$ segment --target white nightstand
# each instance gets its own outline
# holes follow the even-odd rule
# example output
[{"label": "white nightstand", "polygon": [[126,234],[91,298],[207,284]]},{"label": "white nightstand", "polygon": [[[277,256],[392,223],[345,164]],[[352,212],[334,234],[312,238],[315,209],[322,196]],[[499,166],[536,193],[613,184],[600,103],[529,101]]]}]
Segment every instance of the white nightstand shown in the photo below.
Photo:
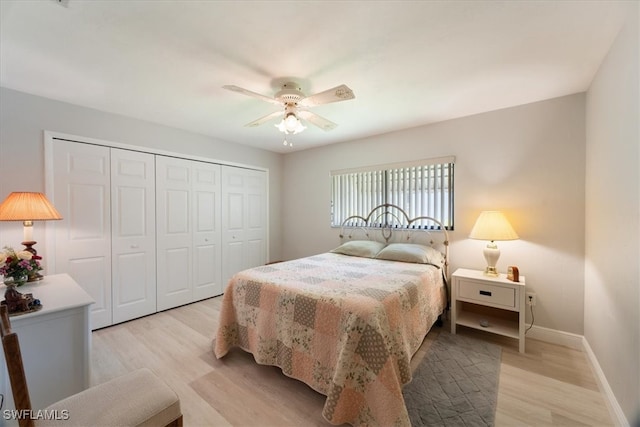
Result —
[{"label": "white nightstand", "polygon": [[455,334],[457,325],[464,326],[514,338],[519,340],[519,352],[525,353],[525,277],[520,275],[519,282],[513,282],[507,279],[504,273],[495,278],[484,275],[482,271],[463,269],[457,269],[452,276],[451,334]]}]

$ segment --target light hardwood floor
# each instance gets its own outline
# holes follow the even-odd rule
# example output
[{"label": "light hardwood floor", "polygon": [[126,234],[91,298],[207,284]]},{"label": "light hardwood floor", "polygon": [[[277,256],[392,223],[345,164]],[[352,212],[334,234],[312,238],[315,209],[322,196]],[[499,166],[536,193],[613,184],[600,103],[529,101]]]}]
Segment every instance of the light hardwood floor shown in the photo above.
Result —
[{"label": "light hardwood floor", "polygon": [[[304,384],[284,376],[278,368],[257,365],[251,355],[236,349],[219,361],[213,356],[211,343],[217,329],[221,296],[93,332],[92,345],[92,384],[97,384],[140,367],[148,367],[161,377],[179,394],[186,426],[330,426],[321,416],[324,397]],[[580,425],[604,426],[613,424],[586,357],[583,352],[527,338],[527,354],[519,354],[515,342],[478,331],[462,330],[464,334],[494,341],[503,347],[496,421],[496,426],[521,426]],[[412,366],[416,367],[438,334],[449,332],[446,325],[442,328],[434,327],[413,359]]]}]

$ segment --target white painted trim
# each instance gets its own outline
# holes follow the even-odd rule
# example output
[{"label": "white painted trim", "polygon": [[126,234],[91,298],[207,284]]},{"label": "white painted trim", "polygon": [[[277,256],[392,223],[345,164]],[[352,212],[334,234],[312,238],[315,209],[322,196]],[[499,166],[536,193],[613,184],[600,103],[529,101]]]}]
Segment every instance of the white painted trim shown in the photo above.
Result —
[{"label": "white painted trim", "polygon": [[599,388],[605,397],[605,401],[609,410],[611,416],[617,426],[627,427],[631,426],[618,402],[607,380],[605,375],[600,366],[596,356],[585,337],[582,337],[583,351],[586,353],[594,374],[598,382]]},{"label": "white painted trim", "polygon": [[[54,192],[53,184],[54,180],[53,165],[53,138],[48,131],[44,131],[44,163],[45,195],[55,207],[56,202],[53,196]],[[45,262],[45,274],[52,274],[56,273],[55,266],[57,265],[56,258],[55,244],[56,240],[55,225],[53,224],[50,226],[46,226],[45,231],[46,242],[45,243],[45,248],[47,256]],[[44,221],[45,224],[50,221]]]},{"label": "white painted trim", "polygon": [[541,341],[564,346],[577,350],[583,351],[586,355],[601,392],[604,396],[607,407],[612,418],[617,426],[626,427],[630,426],[629,422],[626,418],[601,368],[597,359],[588,342],[584,336],[557,330],[537,326],[533,326],[526,334],[526,338],[536,339]]},{"label": "white painted trim", "polygon": [[44,130],[44,134],[45,146],[48,142],[52,143],[54,138],[73,142],[97,145],[128,150],[180,158],[211,163],[262,171],[267,171],[267,168],[233,162],[226,161],[199,156],[195,156],[184,153],[173,152],[151,148],[146,146],[139,146],[92,138]]},{"label": "white painted trim", "polygon": [[[265,196],[266,218],[266,240],[265,244],[266,244],[265,252],[266,262],[268,263],[272,261],[270,257],[270,208],[269,204],[270,198],[270,173],[269,169],[266,169],[266,192]],[[223,291],[226,284],[223,283]]]},{"label": "white painted trim", "polygon": [[[568,347],[574,349],[579,350],[583,350],[583,336],[567,332],[537,326],[533,326],[526,334],[526,338],[530,338],[554,344]],[[531,326],[527,325],[527,329]]]}]

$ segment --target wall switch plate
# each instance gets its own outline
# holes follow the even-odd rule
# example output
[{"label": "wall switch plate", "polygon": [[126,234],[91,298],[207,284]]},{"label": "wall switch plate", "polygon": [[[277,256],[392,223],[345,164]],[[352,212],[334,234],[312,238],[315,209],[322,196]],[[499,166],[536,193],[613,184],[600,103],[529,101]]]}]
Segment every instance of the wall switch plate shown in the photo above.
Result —
[{"label": "wall switch plate", "polygon": [[535,306],[537,298],[535,293],[528,292],[527,294],[526,292],[526,304],[530,306]]}]

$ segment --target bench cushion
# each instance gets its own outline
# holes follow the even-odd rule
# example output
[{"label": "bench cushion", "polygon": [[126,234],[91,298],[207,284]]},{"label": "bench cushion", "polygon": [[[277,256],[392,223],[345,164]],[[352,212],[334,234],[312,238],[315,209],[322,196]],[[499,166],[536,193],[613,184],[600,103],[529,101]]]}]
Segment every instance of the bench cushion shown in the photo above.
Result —
[{"label": "bench cushion", "polygon": [[62,400],[46,408],[47,411],[57,411],[58,416],[64,410],[68,411],[68,420],[39,420],[37,425],[66,426],[165,426],[181,416],[180,400],[174,391],[147,368],[142,368],[96,386]]}]

